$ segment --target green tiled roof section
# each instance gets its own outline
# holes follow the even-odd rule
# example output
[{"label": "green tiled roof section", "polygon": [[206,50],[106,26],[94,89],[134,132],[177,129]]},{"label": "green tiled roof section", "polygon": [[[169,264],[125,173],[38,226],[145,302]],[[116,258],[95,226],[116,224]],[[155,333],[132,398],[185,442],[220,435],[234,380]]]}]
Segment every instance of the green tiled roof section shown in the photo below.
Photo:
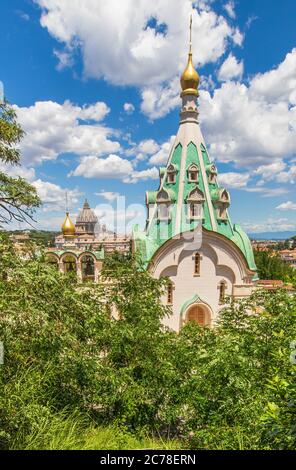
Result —
[{"label": "green tiled roof section", "polygon": [[[198,189],[201,190],[205,198],[205,185],[208,182],[204,182],[201,170],[199,164],[198,153],[196,145],[192,142],[190,142],[187,147],[186,164],[186,171],[184,185],[184,197],[183,201],[185,205],[188,197],[188,196],[192,190],[198,186]],[[182,218],[182,228],[181,232],[183,232],[194,229],[200,222],[197,220],[188,221],[186,211],[183,211]],[[188,174],[187,169],[192,163],[196,164],[199,170],[199,174],[198,183],[192,183],[188,181]],[[204,201],[203,208],[204,214],[203,225],[207,230],[212,230],[212,226],[209,213],[209,209],[206,200]]]},{"label": "green tiled roof section", "polygon": [[[239,225],[233,225],[228,214],[227,220],[223,221],[217,220],[215,207],[213,207],[217,224],[217,230],[218,232],[234,242],[240,249],[244,255],[247,261],[248,265],[251,270],[257,270],[255,263],[252,247],[249,238]],[[220,189],[217,179],[215,183],[209,183],[210,192],[212,201],[217,200],[219,195],[219,189]],[[201,144],[201,150],[205,166],[208,168],[211,163],[207,152],[203,144]]]},{"label": "green tiled roof section", "polygon": [[233,227],[234,231],[234,236],[232,240],[237,244],[245,256],[246,259],[248,263],[249,268],[256,271],[257,269],[255,262],[254,257],[252,246],[248,236],[247,235],[243,230],[240,225],[236,224],[235,223]]},{"label": "green tiled roof section", "polygon": [[148,204],[154,204],[156,201],[156,199],[158,191],[147,191],[146,196],[147,196],[147,200]]},{"label": "green tiled roof section", "polygon": [[[152,240],[156,240],[152,245],[156,245],[155,251],[160,246],[166,241],[174,235],[173,228],[175,223],[176,211],[176,203],[178,195],[179,182],[180,176],[180,165],[182,150],[182,145],[179,143],[175,148],[173,153],[172,158],[170,163],[173,164],[176,171],[175,183],[168,183],[166,179],[166,171],[164,177],[163,189],[168,193],[173,204],[170,209],[170,220],[167,222],[162,222],[157,220],[155,217],[150,226],[148,236]],[[151,190],[148,194],[148,198],[152,200],[157,197],[158,191],[153,192]]]}]

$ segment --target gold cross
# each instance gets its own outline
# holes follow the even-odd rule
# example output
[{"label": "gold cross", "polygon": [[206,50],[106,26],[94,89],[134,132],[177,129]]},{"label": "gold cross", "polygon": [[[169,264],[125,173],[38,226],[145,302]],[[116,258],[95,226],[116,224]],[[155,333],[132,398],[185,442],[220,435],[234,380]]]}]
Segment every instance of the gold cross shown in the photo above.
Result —
[{"label": "gold cross", "polygon": [[190,16],[190,46],[189,51],[191,54],[192,50],[192,13]]}]

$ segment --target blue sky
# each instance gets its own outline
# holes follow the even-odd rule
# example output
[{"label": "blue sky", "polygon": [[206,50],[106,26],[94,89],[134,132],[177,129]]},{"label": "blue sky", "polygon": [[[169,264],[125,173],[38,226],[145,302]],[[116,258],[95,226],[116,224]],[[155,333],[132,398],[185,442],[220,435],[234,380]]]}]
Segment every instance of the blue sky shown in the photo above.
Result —
[{"label": "blue sky", "polygon": [[295,24],[296,1],[288,0],[280,3],[267,0],[218,0],[193,2],[189,0],[103,0],[1,0],[0,79],[3,83],[6,97],[16,106],[19,119],[27,133],[22,145],[23,163],[21,169],[9,168],[10,174],[21,174],[35,185],[45,205],[37,214],[38,228],[57,229],[62,221],[65,208],[65,192],[68,191],[71,213],[75,216],[85,197],[108,224],[112,224],[110,213],[117,194],[125,196],[129,222],[137,216],[144,221],[145,191],[158,186],[158,167],[166,162],[172,136],[177,132],[179,116],[179,77],[185,65],[188,46],[188,18],[193,13],[193,50],[195,64],[201,76],[200,91],[200,124],[212,158],[217,163],[220,183],[229,189],[232,199],[230,211],[232,221],[241,223],[248,232],[296,230],[296,46]]}]

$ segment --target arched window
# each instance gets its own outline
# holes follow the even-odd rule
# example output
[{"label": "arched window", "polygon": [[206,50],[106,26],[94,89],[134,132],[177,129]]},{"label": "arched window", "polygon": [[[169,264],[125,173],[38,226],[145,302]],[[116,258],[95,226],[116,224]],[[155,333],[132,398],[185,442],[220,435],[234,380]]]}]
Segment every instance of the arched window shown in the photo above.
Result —
[{"label": "arched window", "polygon": [[209,183],[215,183],[216,175],[217,177],[217,170],[215,165],[213,164],[211,165],[209,165],[208,169],[208,173]]},{"label": "arched window", "polygon": [[226,288],[227,286],[225,281],[221,281],[219,285],[219,303],[223,304],[224,302],[225,304],[225,300]]},{"label": "arched window", "polygon": [[195,253],[194,258],[194,275],[200,275],[200,255],[199,253]]},{"label": "arched window", "polygon": [[64,272],[67,273],[71,273],[69,272],[76,273],[76,258],[72,255],[68,254],[70,255],[66,255],[63,259]]},{"label": "arched window", "polygon": [[167,286],[167,303],[168,305],[172,305],[173,303],[173,283],[171,282],[169,282]]},{"label": "arched window", "polygon": [[169,211],[170,203],[170,199],[169,195],[166,190],[162,189],[157,195],[157,200],[156,198],[157,204],[157,216],[158,220],[163,221],[167,221],[170,217],[170,209]]},{"label": "arched window", "polygon": [[216,199],[214,203],[216,208],[216,211],[217,219],[222,220],[226,220],[227,218],[227,208],[229,207],[230,203],[230,197],[228,191],[224,189],[220,189],[216,192],[215,196],[215,200]]},{"label": "arched window", "polygon": [[176,170],[174,165],[172,164],[171,163],[168,167],[167,172],[167,182],[171,184],[172,184],[176,182]]},{"label": "arched window", "polygon": [[198,176],[199,172],[198,167],[196,164],[191,164],[188,168],[188,181],[191,182],[198,182]]},{"label": "arched window", "polygon": [[203,217],[203,207],[204,197],[202,192],[197,188],[194,188],[189,194],[187,199],[188,209],[188,218],[191,220],[202,219]]}]

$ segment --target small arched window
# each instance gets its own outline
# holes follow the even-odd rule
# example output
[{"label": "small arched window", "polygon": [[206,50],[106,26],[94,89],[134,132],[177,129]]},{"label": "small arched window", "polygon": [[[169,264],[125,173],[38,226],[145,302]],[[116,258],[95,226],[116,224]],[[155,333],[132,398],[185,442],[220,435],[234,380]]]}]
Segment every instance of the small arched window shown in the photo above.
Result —
[{"label": "small arched window", "polygon": [[172,164],[168,166],[167,173],[167,182],[170,184],[172,184],[176,182],[176,170],[173,164]]},{"label": "small arched window", "polygon": [[200,255],[199,253],[195,253],[194,258],[194,275],[198,276],[199,274],[200,276]]},{"label": "small arched window", "polygon": [[189,194],[187,199],[188,209],[188,218],[191,220],[202,219],[203,217],[203,207],[204,197],[202,192],[197,188],[194,188]]},{"label": "small arched window", "polygon": [[188,181],[191,182],[198,182],[198,173],[199,175],[198,166],[195,164],[191,164],[188,168]]},{"label": "small arched window", "polygon": [[173,303],[173,286],[172,282],[169,282],[167,286],[167,303],[168,305],[172,305]]},{"label": "small arched window", "polygon": [[225,300],[226,288],[227,286],[225,281],[221,281],[219,285],[219,303],[223,304],[224,302],[225,304]]},{"label": "small arched window", "polygon": [[157,199],[156,198],[157,204],[157,216],[158,220],[162,221],[166,221],[169,220],[170,216],[170,203],[171,203],[169,195],[166,190],[163,189],[158,192]]}]

